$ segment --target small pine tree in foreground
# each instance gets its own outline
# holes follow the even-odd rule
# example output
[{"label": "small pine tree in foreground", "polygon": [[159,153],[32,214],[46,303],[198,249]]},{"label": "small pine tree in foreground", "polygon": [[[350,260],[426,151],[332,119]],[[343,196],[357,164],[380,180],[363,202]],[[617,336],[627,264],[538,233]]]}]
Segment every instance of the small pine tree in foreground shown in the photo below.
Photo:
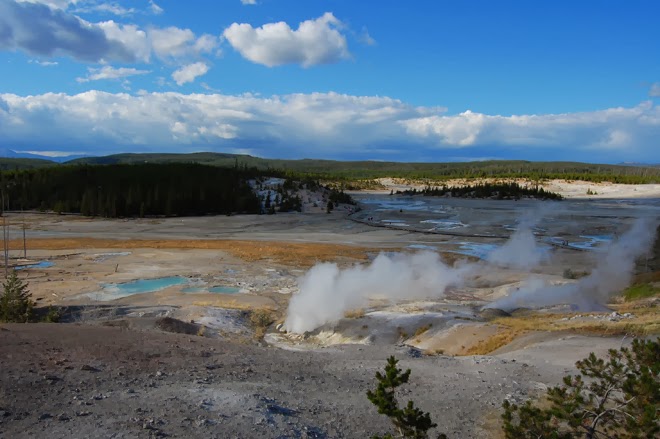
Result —
[{"label": "small pine tree in foreground", "polygon": [[34,304],[31,299],[31,294],[27,291],[28,284],[19,278],[16,271],[13,269],[3,284],[3,289],[0,295],[0,321],[5,322],[13,322],[22,323],[30,321],[33,316],[33,308]]},{"label": "small pine tree in foreground", "polygon": [[[438,426],[430,419],[430,414],[426,413],[415,407],[413,401],[409,401],[405,408],[400,408],[395,394],[396,388],[408,382],[411,371],[409,369],[404,372],[397,367],[398,360],[392,355],[388,360],[384,374],[377,372],[376,377],[378,383],[375,391],[367,391],[367,398],[378,408],[378,412],[390,418],[396,432],[396,437],[389,432],[383,436],[375,435],[372,439],[389,439],[400,438],[427,439],[429,430]],[[437,439],[446,439],[445,434],[440,434]]]},{"label": "small pine tree in foreground", "polygon": [[636,439],[660,437],[660,337],[656,341],[634,340],[631,349],[610,350],[607,359],[598,358],[592,352],[587,358],[576,363],[580,375],[564,377],[564,385],[549,389],[547,393],[549,407],[541,408],[529,401],[520,406],[504,401],[503,428],[506,439],[532,438],[537,439],[572,439],[576,438],[595,439],[605,438],[622,439]]}]

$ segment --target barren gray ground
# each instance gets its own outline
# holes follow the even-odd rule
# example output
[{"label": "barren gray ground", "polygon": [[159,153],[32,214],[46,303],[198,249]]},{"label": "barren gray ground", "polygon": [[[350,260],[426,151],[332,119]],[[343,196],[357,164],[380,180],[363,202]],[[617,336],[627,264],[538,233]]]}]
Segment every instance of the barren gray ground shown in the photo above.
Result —
[{"label": "barren gray ground", "polygon": [[[387,422],[366,399],[365,391],[374,385],[374,373],[383,367],[386,357],[393,354],[401,359],[401,365],[413,370],[410,384],[402,394],[402,399],[413,398],[422,408],[431,412],[443,431],[456,438],[493,438],[493,433],[485,430],[495,427],[499,407],[504,398],[519,400],[528,395],[536,395],[545,383],[557,383],[573,362],[595,347],[600,354],[607,347],[617,347],[621,341],[573,337],[541,347],[529,346],[522,361],[509,354],[489,357],[419,357],[405,347],[345,346],[314,351],[291,351],[193,336],[87,325],[17,325],[4,325],[0,335],[0,437],[99,438],[163,437],[270,438],[362,438],[386,431]],[[566,358],[566,343],[574,354]]]}]

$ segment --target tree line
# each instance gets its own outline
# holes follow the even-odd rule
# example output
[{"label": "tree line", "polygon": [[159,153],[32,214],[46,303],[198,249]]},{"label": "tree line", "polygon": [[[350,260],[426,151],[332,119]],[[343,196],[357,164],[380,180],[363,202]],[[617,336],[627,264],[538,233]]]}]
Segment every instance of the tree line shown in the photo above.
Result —
[{"label": "tree line", "polygon": [[[102,157],[89,157],[72,160],[69,164],[124,164],[153,163],[194,163],[225,167],[244,166],[270,172],[275,171],[299,176],[305,174],[326,180],[351,182],[382,177],[389,177],[415,179],[443,180],[459,178],[473,179],[486,178],[521,178],[533,180],[560,179],[631,184],[660,183],[660,167],[645,165],[629,166],[625,165],[594,164],[575,162],[536,162],[517,160],[493,160],[489,161],[441,163],[437,162],[420,163],[406,162],[343,161],[307,159],[298,160],[266,159],[252,156],[204,152],[191,154],[120,154]],[[0,158],[0,169],[13,169],[29,167],[54,166],[63,166],[54,162],[32,159]]]},{"label": "tree line", "polygon": [[245,167],[224,168],[188,163],[170,163],[172,164],[92,165],[61,166],[17,171],[5,171],[0,173],[0,187],[3,199],[3,210],[48,210],[60,213],[77,213],[85,215],[111,217],[178,216],[240,213],[260,213],[260,201],[250,186],[248,180],[262,175],[263,171]]},{"label": "tree line", "polygon": [[473,185],[447,187],[446,185],[441,187],[434,187],[428,186],[421,190],[414,189],[395,192],[398,194],[409,195],[440,196],[447,196],[463,198],[485,198],[508,199],[519,199],[523,197],[528,197],[540,199],[561,200],[563,197],[559,194],[545,190],[537,185],[532,187],[522,186],[515,182],[502,182],[498,183],[484,183]]}]

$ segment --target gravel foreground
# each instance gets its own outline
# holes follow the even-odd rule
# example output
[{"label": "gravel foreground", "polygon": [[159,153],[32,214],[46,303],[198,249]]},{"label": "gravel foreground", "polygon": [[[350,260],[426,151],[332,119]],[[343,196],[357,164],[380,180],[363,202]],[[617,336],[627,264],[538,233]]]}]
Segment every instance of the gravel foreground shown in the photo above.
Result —
[{"label": "gravel foreground", "polygon": [[[421,408],[430,412],[440,431],[457,438],[498,437],[498,419],[501,402],[506,398],[517,401],[536,395],[548,384],[556,384],[569,369],[574,359],[552,353],[552,346],[539,347],[538,356],[532,345],[518,361],[510,352],[499,357],[424,357],[404,346],[342,346],[312,351],[291,351],[249,343],[239,343],[194,336],[81,324],[2,325],[0,334],[0,438],[46,437],[53,438],[139,438],[162,437],[201,438],[363,438],[387,431],[388,423],[367,400],[365,391],[374,386],[376,371],[384,367],[386,358],[393,354],[401,360],[400,366],[412,369],[411,383],[401,392],[400,401],[413,399]],[[569,349],[575,359],[581,358],[599,342],[603,350],[612,346],[615,340],[574,337],[572,343],[555,343]]]}]

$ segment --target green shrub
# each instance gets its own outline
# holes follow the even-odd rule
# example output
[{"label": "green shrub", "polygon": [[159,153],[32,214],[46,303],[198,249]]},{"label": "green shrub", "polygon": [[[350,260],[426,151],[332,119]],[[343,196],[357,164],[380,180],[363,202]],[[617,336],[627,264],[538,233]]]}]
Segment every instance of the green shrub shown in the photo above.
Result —
[{"label": "green shrub", "polygon": [[660,288],[659,288],[647,283],[643,284],[639,284],[631,286],[624,291],[624,296],[625,300],[629,301],[651,297],[660,294]]},{"label": "green shrub", "polygon": [[16,271],[12,270],[3,283],[3,290],[0,296],[0,321],[5,322],[17,322],[22,323],[30,321],[33,317],[33,311],[34,303],[31,299],[31,294],[27,291],[28,284],[19,278]]},{"label": "green shrub", "polygon": [[61,314],[60,310],[51,306],[50,305],[46,314],[43,318],[44,323],[57,323],[59,322],[61,318]]},{"label": "green shrub", "polygon": [[[400,408],[395,394],[397,387],[408,382],[411,371],[409,369],[404,372],[397,367],[398,361],[392,355],[388,360],[384,374],[377,372],[376,377],[378,383],[375,391],[367,390],[367,397],[378,409],[378,413],[386,415],[391,421],[396,432],[396,437],[389,432],[383,436],[374,435],[372,439],[391,439],[396,438],[427,439],[429,430],[438,426],[432,422],[429,414],[415,407],[413,401],[409,401],[405,408]],[[446,439],[445,434],[439,434],[438,439]]]}]

